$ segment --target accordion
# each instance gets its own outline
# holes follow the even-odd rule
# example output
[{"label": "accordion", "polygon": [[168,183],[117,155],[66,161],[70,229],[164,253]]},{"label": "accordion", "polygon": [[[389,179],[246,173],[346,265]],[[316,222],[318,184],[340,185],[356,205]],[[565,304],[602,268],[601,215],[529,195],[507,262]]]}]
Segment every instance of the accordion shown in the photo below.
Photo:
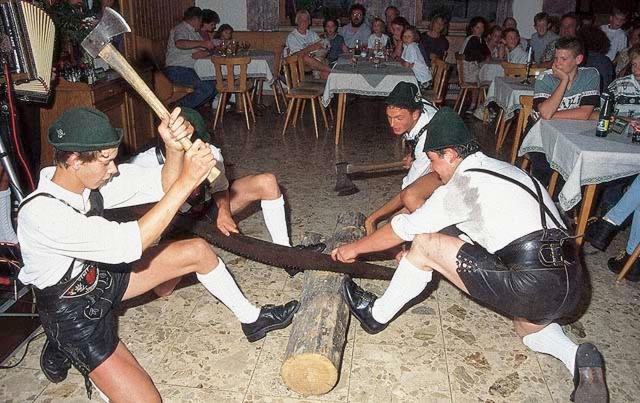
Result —
[{"label": "accordion", "polygon": [[[4,53],[8,53],[7,61],[12,72],[17,73],[14,88],[16,95],[23,99],[31,101],[46,102],[49,96],[52,71],[53,50],[55,37],[55,26],[50,16],[42,9],[26,1],[6,0],[0,0],[0,34],[5,36],[0,50]],[[8,45],[4,42],[10,42],[10,50]]]}]

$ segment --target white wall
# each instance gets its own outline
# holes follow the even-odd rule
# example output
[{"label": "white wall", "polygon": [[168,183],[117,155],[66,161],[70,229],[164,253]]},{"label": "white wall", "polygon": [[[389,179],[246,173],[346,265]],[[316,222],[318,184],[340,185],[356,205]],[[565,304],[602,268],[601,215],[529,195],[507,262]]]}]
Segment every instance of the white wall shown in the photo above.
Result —
[{"label": "white wall", "polygon": [[216,11],[220,17],[221,23],[226,23],[231,25],[236,30],[242,31],[247,29],[247,9],[245,0],[196,0],[196,6],[203,8],[207,8]]},{"label": "white wall", "polygon": [[513,0],[513,16],[516,20],[518,24],[518,29],[522,38],[530,38],[535,31],[534,28],[533,18],[537,13],[542,11],[543,0]]}]

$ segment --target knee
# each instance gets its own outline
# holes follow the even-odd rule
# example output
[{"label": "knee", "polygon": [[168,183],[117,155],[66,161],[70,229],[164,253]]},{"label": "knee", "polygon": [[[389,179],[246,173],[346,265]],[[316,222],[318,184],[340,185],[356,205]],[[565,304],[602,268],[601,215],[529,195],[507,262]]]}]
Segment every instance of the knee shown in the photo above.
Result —
[{"label": "knee", "polygon": [[410,253],[410,258],[414,264],[421,266],[429,267],[433,267],[433,262],[430,256],[430,252],[433,248],[434,237],[439,234],[432,234],[420,234],[415,236],[411,246]]},{"label": "knee", "polygon": [[183,257],[186,264],[193,266],[195,271],[201,272],[204,270],[206,271],[211,269],[217,265],[218,257],[209,244],[204,240],[200,238],[193,238],[195,239],[188,240],[186,245],[183,248]]},{"label": "knee", "polygon": [[278,198],[281,195],[277,179],[274,174],[270,173],[263,173],[258,175],[257,181],[259,185],[262,200],[269,200]]}]

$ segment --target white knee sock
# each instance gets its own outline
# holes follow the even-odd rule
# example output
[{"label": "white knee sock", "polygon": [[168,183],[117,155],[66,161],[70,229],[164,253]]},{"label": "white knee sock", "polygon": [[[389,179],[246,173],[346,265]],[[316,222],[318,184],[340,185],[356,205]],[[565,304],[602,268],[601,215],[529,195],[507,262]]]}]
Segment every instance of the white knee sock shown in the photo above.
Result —
[{"label": "white knee sock", "polygon": [[279,198],[271,200],[261,200],[261,206],[265,224],[272,238],[272,242],[279,245],[290,246],[290,241],[287,230],[287,226],[284,205],[284,199],[282,195]]},{"label": "white knee sock", "polygon": [[556,323],[552,323],[536,333],[529,334],[522,339],[523,343],[533,351],[550,355],[561,360],[573,375],[574,370],[575,356],[579,345],[572,342],[565,334],[560,325]]},{"label": "white knee sock", "polygon": [[12,224],[11,215],[11,193],[10,189],[5,189],[7,190],[0,191],[0,242],[18,243],[18,239]]},{"label": "white knee sock", "polygon": [[223,261],[219,259],[219,263],[212,271],[207,274],[203,275],[196,273],[198,279],[205,287],[208,291],[232,311],[241,323],[251,323],[256,321],[260,313],[260,309],[247,300],[228,271]]},{"label": "white knee sock", "polygon": [[421,293],[432,278],[432,270],[422,270],[413,265],[406,257],[403,257],[400,262],[385,293],[375,301],[372,310],[372,315],[375,320],[381,323],[388,323],[402,307],[409,301]]}]

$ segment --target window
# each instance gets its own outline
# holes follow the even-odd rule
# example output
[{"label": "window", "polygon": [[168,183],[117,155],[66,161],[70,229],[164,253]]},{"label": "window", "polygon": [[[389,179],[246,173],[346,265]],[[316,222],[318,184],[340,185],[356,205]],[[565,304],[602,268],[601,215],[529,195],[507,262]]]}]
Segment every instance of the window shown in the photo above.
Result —
[{"label": "window", "polygon": [[280,0],[280,24],[294,25],[295,14],[296,10],[307,9],[310,13],[313,20],[323,20],[330,17],[344,21],[348,21],[348,11],[354,0]]}]

